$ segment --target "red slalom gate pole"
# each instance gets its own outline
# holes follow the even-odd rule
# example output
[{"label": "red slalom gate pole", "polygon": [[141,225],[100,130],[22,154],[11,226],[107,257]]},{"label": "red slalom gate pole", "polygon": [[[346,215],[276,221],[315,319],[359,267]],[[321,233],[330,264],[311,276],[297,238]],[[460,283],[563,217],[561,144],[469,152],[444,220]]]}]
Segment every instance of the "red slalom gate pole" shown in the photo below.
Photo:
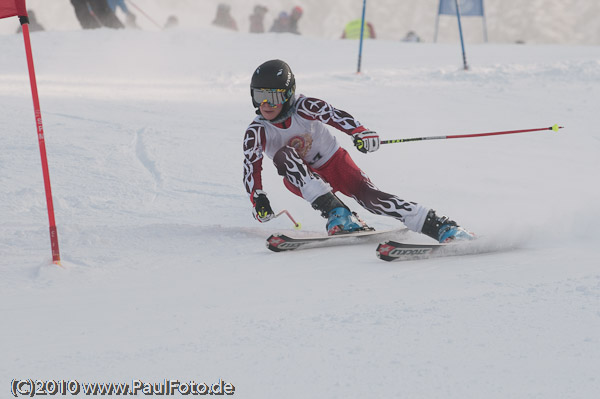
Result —
[{"label": "red slalom gate pole", "polygon": [[45,144],[44,134],[35,73],[29,32],[28,17],[19,17],[22,25],[22,29],[25,45],[32,94],[39,146],[43,173],[43,177],[45,188],[49,225],[53,264],[60,265],[60,257],[57,230],[55,220],[50,181]]},{"label": "red slalom gate pole", "polygon": [[409,142],[415,141],[434,140],[449,139],[464,138],[479,137],[510,134],[531,132],[542,131],[548,131],[548,130],[556,132],[560,129],[564,128],[563,126],[559,126],[556,124],[550,127],[531,129],[505,131],[485,133],[481,133],[458,135],[435,136],[419,137],[402,139],[386,140],[382,140],[379,144],[387,144]]}]

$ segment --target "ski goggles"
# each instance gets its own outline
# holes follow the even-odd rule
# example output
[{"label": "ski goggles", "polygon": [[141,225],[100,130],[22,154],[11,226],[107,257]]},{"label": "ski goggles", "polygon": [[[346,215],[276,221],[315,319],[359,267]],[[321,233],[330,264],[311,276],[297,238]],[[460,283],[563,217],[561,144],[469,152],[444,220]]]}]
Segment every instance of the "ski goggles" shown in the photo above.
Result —
[{"label": "ski goggles", "polygon": [[262,103],[267,102],[270,106],[274,107],[282,104],[289,100],[290,96],[290,89],[260,89],[252,88],[252,95],[254,102],[260,106]]}]

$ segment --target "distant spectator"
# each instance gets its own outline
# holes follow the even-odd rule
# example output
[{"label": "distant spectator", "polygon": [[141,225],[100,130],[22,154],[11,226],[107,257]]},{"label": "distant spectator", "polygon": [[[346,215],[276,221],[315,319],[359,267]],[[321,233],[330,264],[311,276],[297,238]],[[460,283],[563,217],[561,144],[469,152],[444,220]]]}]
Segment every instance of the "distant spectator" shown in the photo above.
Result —
[{"label": "distant spectator", "polygon": [[298,21],[301,17],[303,13],[302,7],[297,6],[292,9],[291,15],[284,11],[280,13],[278,17],[274,22],[270,30],[272,32],[300,34],[298,27]]},{"label": "distant spectator", "polygon": [[167,20],[164,26],[164,29],[168,29],[177,27],[179,25],[179,21],[176,15],[170,15]]},{"label": "distant spectator", "polygon": [[216,16],[212,23],[214,25],[233,30],[237,31],[238,29],[236,21],[233,18],[230,13],[231,9],[229,5],[222,3],[218,5]]},{"label": "distant spectator", "polygon": [[[359,39],[361,31],[362,23],[362,19],[357,19],[352,21],[351,21],[346,25],[342,35],[342,39]],[[364,31],[363,38],[375,39],[376,37],[375,31],[373,26],[370,22],[366,22]]]},{"label": "distant spectator", "polygon": [[250,30],[249,28],[250,33],[264,33],[265,30],[264,25],[264,18],[268,10],[265,6],[259,5],[254,6],[254,12],[249,16],[250,22]]},{"label": "distant spectator", "polygon": [[409,31],[406,35],[402,40],[404,42],[421,42],[421,40],[419,36],[413,31]]},{"label": "distant spectator", "polygon": [[297,6],[292,9],[292,11],[290,17],[290,28],[289,32],[292,33],[296,34],[300,34],[299,30],[298,29],[298,22],[301,17],[303,13],[303,11],[301,7]]},{"label": "distant spectator", "polygon": [[270,29],[270,32],[282,33],[291,31],[290,30],[290,18],[287,12],[283,11],[282,11],[274,21],[273,24]]},{"label": "distant spectator", "polygon": [[77,18],[79,22],[83,29],[94,29],[99,28],[102,26],[99,20],[94,16],[89,7],[87,0],[71,0]]},{"label": "distant spectator", "polygon": [[116,14],[116,8],[120,8],[123,13],[124,13],[126,18],[125,25],[130,28],[139,28],[136,23],[136,16],[128,8],[124,0],[107,0],[108,4],[112,11]]},{"label": "distant spectator", "polygon": [[[29,32],[43,31],[45,30],[43,26],[37,21],[35,14],[33,10],[27,10],[28,17],[29,21]],[[20,33],[22,32],[22,28],[20,25],[15,33]]]},{"label": "distant spectator", "polygon": [[124,26],[119,20],[109,6],[106,0],[71,0],[76,16],[80,23],[83,29],[94,29],[102,27],[106,27],[116,29],[124,28]]}]

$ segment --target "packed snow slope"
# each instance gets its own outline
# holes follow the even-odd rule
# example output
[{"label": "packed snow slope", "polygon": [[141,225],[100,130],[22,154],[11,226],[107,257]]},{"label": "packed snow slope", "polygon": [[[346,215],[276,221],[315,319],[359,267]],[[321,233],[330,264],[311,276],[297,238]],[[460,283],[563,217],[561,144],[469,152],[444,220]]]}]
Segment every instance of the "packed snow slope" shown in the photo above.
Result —
[{"label": "packed snow slope", "polygon": [[[63,268],[51,265],[45,197],[22,38],[14,34],[0,37],[0,248],[1,390],[8,395],[11,379],[76,380],[80,382],[160,382],[166,379],[212,383],[222,379],[234,385],[237,398],[594,398],[600,390],[600,209],[600,132],[600,47],[583,46],[486,44],[466,46],[471,71],[463,71],[459,45],[410,44],[381,40],[365,43],[362,74],[356,74],[357,42],[286,35],[254,35],[201,28],[166,31],[52,31],[32,34]],[[249,79],[255,67],[271,57],[287,60],[296,74],[298,92],[319,97],[348,112],[386,139],[547,127],[557,123],[565,127],[560,131],[385,145],[376,154],[358,154],[345,134],[333,132],[379,188],[436,209],[504,249],[499,253],[388,264],[376,259],[373,244],[276,254],[265,250],[264,239],[274,231],[291,232],[291,222],[281,217],[263,225],[254,221],[242,181],[242,137],[254,114],[249,95]],[[287,192],[269,159],[264,162],[264,185],[275,211],[288,209],[308,233],[324,233],[324,221],[307,203]],[[378,230],[401,226],[394,220],[366,213],[352,199],[344,199]],[[412,233],[408,240],[428,240]]]}]

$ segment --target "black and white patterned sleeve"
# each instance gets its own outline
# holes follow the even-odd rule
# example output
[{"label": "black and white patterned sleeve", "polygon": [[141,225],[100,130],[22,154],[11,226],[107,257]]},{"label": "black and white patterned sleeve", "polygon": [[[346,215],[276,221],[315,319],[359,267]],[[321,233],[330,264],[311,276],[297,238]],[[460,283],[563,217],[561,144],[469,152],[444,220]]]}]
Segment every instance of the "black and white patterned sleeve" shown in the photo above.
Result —
[{"label": "black and white patterned sleeve", "polygon": [[243,144],[244,162],[243,180],[246,191],[252,201],[252,196],[255,191],[262,189],[262,178],[261,174],[262,170],[262,163],[265,140],[265,131],[263,126],[259,123],[253,122],[249,126],[246,131]]},{"label": "black and white patterned sleeve", "polygon": [[316,98],[306,97],[301,97],[298,101],[298,114],[305,119],[314,120],[318,120],[350,135],[354,133],[366,130],[366,128],[357,120],[351,115],[345,111],[336,108],[324,101]]}]

